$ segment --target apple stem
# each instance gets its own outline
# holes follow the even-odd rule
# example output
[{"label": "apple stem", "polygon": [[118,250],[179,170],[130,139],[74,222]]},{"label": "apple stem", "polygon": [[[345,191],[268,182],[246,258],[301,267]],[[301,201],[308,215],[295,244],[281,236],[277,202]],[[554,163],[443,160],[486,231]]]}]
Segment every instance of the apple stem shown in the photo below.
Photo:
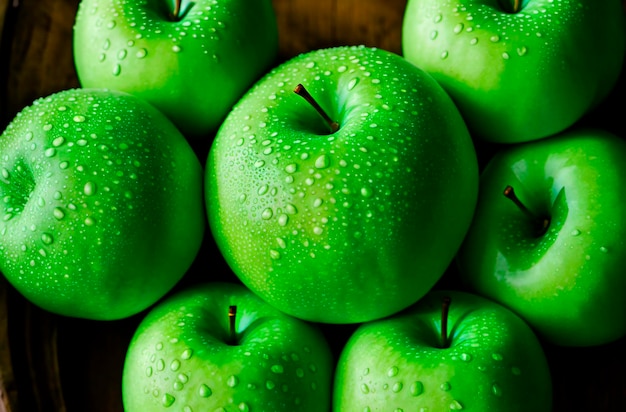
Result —
[{"label": "apple stem", "polygon": [[546,230],[549,224],[549,219],[544,217],[538,217],[533,213],[520,201],[515,192],[512,186],[507,185],[503,192],[504,196],[511,200],[528,218],[537,223],[537,236],[542,235]]},{"label": "apple stem", "polygon": [[233,305],[229,306],[228,316],[229,320],[229,342],[234,345],[237,341],[236,328],[236,321],[237,307],[236,305]]},{"label": "apple stem", "polygon": [[175,0],[174,3],[174,9],[169,13],[169,17],[172,22],[178,22],[183,19],[186,14],[187,14],[194,4],[193,2],[190,2],[187,7],[183,11],[183,3],[182,5],[183,0]]},{"label": "apple stem", "polygon": [[449,308],[451,303],[451,299],[449,296],[445,296],[442,301],[442,307],[441,330],[441,336],[442,348],[449,348],[448,333],[448,320]]},{"label": "apple stem", "polygon": [[335,133],[339,128],[339,123],[331,119],[328,115],[306,89],[302,84],[299,84],[295,87],[294,92],[305,99],[309,104],[311,104],[327,123],[330,129],[331,133]]},{"label": "apple stem", "polygon": [[500,5],[504,8],[507,13],[515,14],[520,12],[522,8],[522,6],[523,0],[500,0]]}]

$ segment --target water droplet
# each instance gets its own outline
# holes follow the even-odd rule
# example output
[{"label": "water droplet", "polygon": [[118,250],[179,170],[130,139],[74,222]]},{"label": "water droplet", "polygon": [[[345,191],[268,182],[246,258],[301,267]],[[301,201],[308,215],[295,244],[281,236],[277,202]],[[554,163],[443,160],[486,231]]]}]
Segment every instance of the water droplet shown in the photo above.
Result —
[{"label": "water droplet", "polygon": [[112,29],[116,27],[116,21],[112,20],[108,22],[106,26],[108,29]]},{"label": "water droplet", "polygon": [[517,49],[517,53],[519,56],[523,56],[527,54],[528,50],[526,46],[522,46],[518,48]]},{"label": "water droplet", "polygon": [[270,367],[271,371],[276,374],[280,374],[284,373],[284,367],[282,366],[283,365],[277,364]]},{"label": "water droplet", "polygon": [[285,171],[288,173],[294,173],[297,169],[297,164],[293,163],[291,164],[290,164],[285,167]]},{"label": "water droplet", "polygon": [[84,190],[85,195],[90,196],[94,195],[96,192],[96,185],[94,182],[90,181],[84,185],[84,187],[83,192]]},{"label": "water droplet", "polygon": [[254,163],[254,167],[257,168],[263,167],[265,165],[265,161],[263,160],[258,160]]},{"label": "water droplet", "polygon": [[146,377],[151,377],[153,373],[153,368],[149,366],[148,366],[145,371]]},{"label": "water droplet", "polygon": [[438,14],[434,17],[433,21],[436,23],[438,23],[442,21],[443,17],[443,15],[442,14]]},{"label": "water droplet", "polygon": [[500,36],[496,35],[494,35],[490,37],[490,41],[495,43],[500,41]]},{"label": "water droplet", "polygon": [[464,28],[464,24],[463,23],[459,23],[454,26],[453,31],[456,34],[458,34],[462,32]]},{"label": "water droplet", "polygon": [[394,366],[387,371],[387,375],[388,377],[392,377],[396,376],[399,372],[399,371],[398,367]]},{"label": "water droplet", "polygon": [[53,209],[53,215],[56,219],[60,220],[64,218],[65,214],[65,212],[59,207],[57,207]]},{"label": "water droplet", "polygon": [[470,40],[470,45],[476,45],[478,42],[478,38],[475,37]]},{"label": "water droplet", "polygon": [[456,400],[454,400],[450,403],[449,408],[451,410],[462,410],[463,408],[462,404],[458,401]]},{"label": "water droplet", "polygon": [[314,226],[313,232],[317,235],[321,235],[323,233],[323,229],[320,227],[316,226],[315,228]]},{"label": "water droplet", "polygon": [[270,249],[269,253],[271,258],[274,260],[276,260],[280,259],[281,256],[279,251],[272,249]]},{"label": "water droplet", "polygon": [[121,73],[121,66],[118,64],[116,64],[113,66],[112,73],[114,76],[119,76]]},{"label": "water droplet", "polygon": [[510,57],[509,53],[505,52],[502,53],[502,57],[504,60],[508,60]]},{"label": "water droplet", "polygon": [[348,68],[344,65],[340,66],[339,66],[337,70],[340,73],[342,73],[346,71],[347,69]]},{"label": "water droplet", "polygon": [[182,50],[181,47],[179,45],[173,45],[172,47],[172,51],[176,53],[182,52],[180,51]]},{"label": "water droplet", "polygon": [[126,49],[122,49],[118,52],[117,56],[118,60],[124,60],[126,58],[127,54],[127,50]]},{"label": "water droplet", "polygon": [[187,349],[185,349],[181,355],[181,358],[184,360],[188,360],[192,357],[193,353],[193,350],[189,348]]},{"label": "water droplet", "polygon": [[605,253],[609,252],[608,251],[608,248],[604,246],[601,246],[600,248],[600,252]]},{"label": "water droplet", "polygon": [[262,219],[264,220],[268,220],[272,218],[273,214],[273,210],[271,208],[268,208],[264,209],[261,215]]},{"label": "water droplet", "polygon": [[137,51],[135,54],[136,58],[141,59],[145,58],[147,55],[147,50],[144,48],[142,48],[138,50]]},{"label": "water droplet", "polygon": [[359,78],[357,77],[354,78],[349,81],[349,82],[347,87],[349,91],[352,91],[356,86],[359,82]]},{"label": "water droplet", "polygon": [[500,386],[496,383],[495,382],[492,386],[492,392],[495,396],[499,397],[502,396],[502,390]]},{"label": "water droplet", "polygon": [[284,214],[280,214],[278,218],[278,222],[280,226],[286,226],[288,222],[289,218],[288,215]]},{"label": "water droplet", "polygon": [[258,188],[257,192],[259,195],[263,195],[267,193],[269,190],[269,185],[265,184]]},{"label": "water droplet", "polygon": [[443,60],[447,59],[449,55],[449,52],[446,50],[441,53],[440,58]]},{"label": "water droplet", "polygon": [[54,156],[56,153],[56,149],[54,148],[49,148],[44,151],[44,155],[49,158]]},{"label": "water droplet", "polygon": [[328,167],[329,165],[329,160],[328,156],[324,154],[318,157],[315,162],[315,167],[319,169],[324,169]]},{"label": "water droplet", "polygon": [[43,233],[41,237],[42,242],[47,245],[49,245],[53,243],[53,238],[51,234],[47,233]]},{"label": "water droplet", "polygon": [[105,53],[101,53],[98,58],[98,59],[100,62],[104,62],[106,59],[106,55]]},{"label": "water droplet", "polygon": [[437,30],[433,30],[430,34],[430,38],[431,40],[435,40],[438,36],[438,32]]},{"label": "water droplet", "polygon": [[418,396],[422,394],[424,390],[423,383],[420,381],[416,381],[411,384],[410,388],[410,392],[412,396]]},{"label": "water droplet", "polygon": [[181,365],[180,361],[175,359],[175,360],[172,361],[170,365],[170,369],[173,371],[177,371],[180,367]]},{"label": "water droplet", "polygon": [[168,393],[165,393],[163,396],[161,401],[163,406],[166,407],[170,407],[175,401],[175,397],[172,395]]},{"label": "water droplet", "polygon": [[64,137],[60,136],[53,139],[52,144],[54,147],[58,147],[62,145],[65,141]]},{"label": "water droplet", "polygon": [[367,384],[363,383],[360,388],[362,393],[364,394],[368,394],[370,391],[369,386]]},{"label": "water droplet", "polygon": [[102,48],[105,50],[108,50],[110,48],[111,44],[110,40],[108,39],[106,39],[103,44]]},{"label": "water droplet", "polygon": [[396,382],[392,387],[392,391],[395,393],[399,393],[402,390],[403,386],[402,382]]},{"label": "water droplet", "polygon": [[443,391],[449,391],[451,389],[451,385],[450,382],[445,382],[440,385],[440,389]]},{"label": "water droplet", "polygon": [[503,359],[503,358],[502,354],[498,353],[493,353],[492,356],[493,359],[497,361],[502,361]]},{"label": "water droplet", "polygon": [[267,380],[265,385],[268,390],[272,390],[274,389],[276,385],[273,381],[269,380]]},{"label": "water droplet", "polygon": [[198,393],[200,397],[207,398],[211,396],[212,395],[212,391],[210,387],[209,387],[205,384],[201,384],[198,390]]},{"label": "water droplet", "polygon": [[574,236],[579,236],[581,233],[581,231],[577,229],[575,229],[571,231],[571,235]]}]

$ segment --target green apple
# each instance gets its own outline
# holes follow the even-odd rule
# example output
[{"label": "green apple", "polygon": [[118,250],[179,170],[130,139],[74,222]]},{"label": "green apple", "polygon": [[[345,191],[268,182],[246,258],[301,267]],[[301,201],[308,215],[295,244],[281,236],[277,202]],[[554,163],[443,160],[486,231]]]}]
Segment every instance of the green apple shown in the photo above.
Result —
[{"label": "green apple", "polygon": [[407,59],[433,75],[452,97],[463,115],[473,136],[492,142],[513,143],[539,139],[564,131],[607,96],[618,79],[624,58],[626,35],[625,15],[620,0],[409,0],[405,12],[402,33],[402,51]]},{"label": "green apple", "polygon": [[124,411],[129,412],[148,412],[166,410],[193,412],[209,411],[324,412],[329,410],[333,362],[332,354],[323,334],[313,325],[289,316],[273,308],[241,284],[213,282],[193,285],[171,296],[154,307],[140,323],[130,343],[124,363],[122,385]]},{"label": "green apple", "polygon": [[504,307],[482,297],[459,291],[433,290],[412,307],[394,316],[360,325],[349,338],[339,358],[335,374],[333,396],[333,410],[338,412],[389,411],[452,411],[457,410],[483,412],[551,412],[552,396],[550,371],[542,346],[530,327],[519,317]]},{"label": "green apple", "polygon": [[278,32],[275,14],[271,0],[125,0],[81,0],[75,19],[73,45],[76,70],[82,87],[103,87],[124,91],[141,97],[165,113],[188,138],[206,137],[214,133],[232,106],[250,86],[274,64],[278,49]]},{"label": "green apple", "polygon": [[0,270],[12,285],[30,301],[48,311],[67,316],[94,319],[118,319],[138,313],[154,303],[169,291],[184,274],[198,253],[206,226],[202,193],[202,166],[188,142],[169,120],[152,106],[133,96],[120,92],[91,89],[71,89],[38,99],[19,113],[0,137]]},{"label": "green apple", "polygon": [[512,146],[497,153],[486,166],[481,176],[479,200],[474,220],[457,258],[461,280],[474,291],[507,306],[527,321],[543,338],[557,345],[578,346],[597,345],[613,341],[626,334],[626,224],[621,190],[626,184],[626,141],[604,131],[593,129],[578,129],[537,141]]},{"label": "green apple", "polygon": [[281,64],[265,76],[238,102],[218,132],[207,158],[205,193],[210,226],[216,242],[234,273],[252,290],[280,310],[306,320],[327,323],[357,323],[389,315],[417,301],[439,280],[455,255],[470,224],[477,198],[478,172],[476,153],[467,129],[451,99],[431,77],[398,55],[384,50],[360,46],[347,46],[309,51]]}]

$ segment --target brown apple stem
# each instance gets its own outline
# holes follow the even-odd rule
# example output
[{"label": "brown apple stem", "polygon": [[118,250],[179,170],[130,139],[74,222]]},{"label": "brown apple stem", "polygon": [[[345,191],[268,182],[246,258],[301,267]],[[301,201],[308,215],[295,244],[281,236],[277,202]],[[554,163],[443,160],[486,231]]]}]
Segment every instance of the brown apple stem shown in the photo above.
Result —
[{"label": "brown apple stem", "polygon": [[448,331],[448,322],[449,308],[451,303],[451,299],[449,296],[445,296],[442,301],[441,324],[441,338],[442,348],[449,348]]},{"label": "brown apple stem", "polygon": [[536,223],[537,227],[537,236],[544,234],[550,222],[548,218],[544,217],[539,217],[533,213],[520,201],[515,192],[512,186],[507,185],[503,192],[504,196],[511,200],[529,219]]},{"label": "brown apple stem", "polygon": [[179,18],[182,0],[175,0],[174,5],[174,10],[170,13],[170,17],[172,21],[179,21]]},{"label": "brown apple stem", "polygon": [[233,305],[229,306],[228,316],[229,320],[229,341],[231,344],[235,344],[237,340],[236,331],[236,321],[237,307],[236,305]]},{"label": "brown apple stem", "polygon": [[302,84],[299,84],[295,87],[294,92],[305,99],[308,103],[312,105],[318,113],[319,113],[329,126],[331,133],[335,133],[339,128],[339,123],[331,119],[328,115],[306,89]]},{"label": "brown apple stem", "polygon": [[500,4],[503,9],[508,13],[515,14],[520,12],[522,8],[522,0],[500,0]]}]

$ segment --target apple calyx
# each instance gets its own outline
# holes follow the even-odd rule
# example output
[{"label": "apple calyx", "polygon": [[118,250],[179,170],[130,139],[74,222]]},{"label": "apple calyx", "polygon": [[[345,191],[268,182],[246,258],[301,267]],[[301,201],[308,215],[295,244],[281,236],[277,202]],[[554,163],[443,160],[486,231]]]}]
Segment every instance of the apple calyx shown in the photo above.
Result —
[{"label": "apple calyx", "polygon": [[448,336],[448,319],[449,309],[451,302],[451,297],[445,295],[442,300],[441,321],[441,348],[443,349],[448,348],[450,344]]},{"label": "apple calyx", "polygon": [[339,130],[339,123],[331,119],[328,115],[306,89],[302,84],[299,84],[295,87],[294,92],[305,99],[321,116],[326,122],[330,130],[331,134]]},{"label": "apple calyx", "polygon": [[543,216],[539,216],[530,211],[519,199],[516,194],[512,186],[507,185],[503,192],[504,196],[511,200],[534,224],[535,228],[535,236],[539,237],[545,234],[550,223],[550,218]]},{"label": "apple calyx", "polygon": [[524,7],[526,5],[526,1],[524,0],[499,0],[498,2],[502,8],[506,13],[513,14],[519,13]]},{"label": "apple calyx", "polygon": [[231,305],[228,310],[229,328],[229,333],[228,344],[233,346],[237,344],[236,322],[237,306],[235,305]]},{"label": "apple calyx", "polygon": [[178,22],[182,20],[189,11],[195,4],[194,2],[189,2],[183,10],[182,6],[183,0],[174,0],[174,8],[168,14],[170,21],[174,22]]}]

